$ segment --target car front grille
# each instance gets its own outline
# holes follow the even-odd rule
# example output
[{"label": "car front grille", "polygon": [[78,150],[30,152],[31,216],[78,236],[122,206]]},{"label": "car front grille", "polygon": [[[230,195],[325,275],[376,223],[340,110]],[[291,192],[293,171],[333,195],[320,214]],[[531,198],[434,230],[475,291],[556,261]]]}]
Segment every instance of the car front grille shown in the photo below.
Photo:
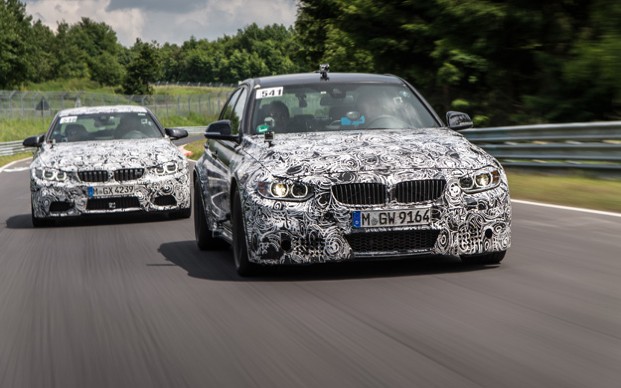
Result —
[{"label": "car front grille", "polygon": [[443,179],[434,179],[432,180],[421,180],[401,182],[396,185],[394,193],[397,202],[404,203],[422,202],[434,200],[441,196],[444,191],[447,182]]},{"label": "car front grille", "polygon": [[340,184],[332,187],[332,194],[335,198],[338,201],[345,204],[356,205],[371,205],[384,204],[386,201],[386,185],[379,183],[351,183],[349,184]]},{"label": "car front grille", "polygon": [[[115,180],[120,182],[140,179],[144,175],[145,169],[143,168],[124,168],[113,171],[113,176]],[[106,182],[110,180],[110,173],[106,170],[92,170],[90,171],[79,171],[78,175],[81,181],[86,182]]]},{"label": "car front grille", "polygon": [[[334,185],[331,190],[333,197],[338,201],[344,204],[351,205],[376,205],[385,204],[389,196],[388,190],[387,186],[381,183],[350,183]],[[446,186],[446,181],[442,179],[432,179],[428,180],[419,180],[400,182],[395,186],[392,194],[396,202],[401,203],[412,203],[429,201],[434,200],[441,196]]]},{"label": "car front grille", "polygon": [[394,231],[366,233],[358,233],[344,236],[355,253],[389,252],[396,251],[427,250],[433,248],[439,234],[439,230],[414,230],[410,231]]},{"label": "car front grille", "polygon": [[86,182],[107,182],[109,179],[109,175],[108,171],[104,170],[94,170],[90,171],[78,171],[78,175],[81,181]]},{"label": "car front grille", "polygon": [[88,200],[87,205],[87,210],[110,210],[121,209],[140,208],[140,204],[137,197],[111,197],[107,198],[92,198]]},{"label": "car front grille", "polygon": [[116,181],[127,181],[140,179],[144,173],[144,168],[125,168],[114,171],[114,177]]}]

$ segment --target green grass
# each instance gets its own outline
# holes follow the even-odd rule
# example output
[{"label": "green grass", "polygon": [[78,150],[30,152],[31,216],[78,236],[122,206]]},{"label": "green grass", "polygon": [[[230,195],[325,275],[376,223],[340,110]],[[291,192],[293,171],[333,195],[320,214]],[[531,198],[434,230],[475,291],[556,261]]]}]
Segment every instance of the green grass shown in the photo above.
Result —
[{"label": "green grass", "polygon": [[543,174],[507,171],[511,197],[515,199],[529,200],[548,203],[607,211],[621,212],[621,180],[608,180],[575,176],[544,175]]},{"label": "green grass", "polygon": [[97,82],[86,79],[69,79],[67,80],[55,80],[39,83],[26,85],[25,90],[34,91],[48,91],[46,92],[55,91],[95,91],[101,93],[107,93],[114,94],[115,87],[103,87]]},{"label": "green grass", "polygon": [[51,119],[50,117],[43,117],[45,118],[27,119],[22,118],[18,119],[0,119],[0,142],[5,142],[22,140],[29,136],[38,135],[46,132]]},{"label": "green grass", "polygon": [[9,156],[0,156],[0,167],[2,167],[10,163],[11,162],[27,158],[32,156],[32,152],[23,152],[25,153],[21,153]]},{"label": "green grass", "polygon": [[231,91],[231,87],[227,87],[189,86],[154,86],[153,89],[154,95],[166,95],[179,96],[196,95],[216,93],[222,92],[223,93],[227,93]]}]

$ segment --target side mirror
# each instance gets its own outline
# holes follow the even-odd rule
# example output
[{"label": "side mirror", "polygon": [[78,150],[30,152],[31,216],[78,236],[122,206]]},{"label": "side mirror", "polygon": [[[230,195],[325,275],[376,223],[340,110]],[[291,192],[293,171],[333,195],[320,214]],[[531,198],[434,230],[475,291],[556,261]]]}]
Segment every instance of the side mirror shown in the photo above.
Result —
[{"label": "side mirror", "polygon": [[187,130],[179,128],[165,128],[165,132],[172,140],[176,140],[182,138],[184,138],[188,136],[188,134]]},{"label": "side mirror", "polygon": [[204,133],[204,137],[208,139],[219,140],[225,140],[234,141],[239,143],[241,139],[241,134],[237,135],[232,134],[231,120],[220,120],[211,123],[208,125]]},{"label": "side mirror", "polygon": [[461,130],[471,128],[473,127],[473,123],[471,119],[468,114],[462,112],[450,111],[446,113],[447,126],[451,129],[458,131]]},{"label": "side mirror", "polygon": [[32,136],[25,139],[22,144],[25,147],[40,147],[42,144],[44,140],[44,135],[42,134],[43,135]]}]

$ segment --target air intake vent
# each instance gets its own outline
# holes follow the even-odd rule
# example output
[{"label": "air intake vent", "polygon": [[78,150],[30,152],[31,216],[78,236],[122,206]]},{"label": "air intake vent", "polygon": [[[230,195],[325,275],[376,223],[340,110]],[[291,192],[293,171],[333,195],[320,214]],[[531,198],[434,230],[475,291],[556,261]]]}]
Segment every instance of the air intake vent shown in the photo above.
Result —
[{"label": "air intake vent", "polygon": [[55,201],[51,202],[50,207],[49,209],[50,213],[62,212],[66,212],[67,211],[73,207],[73,203],[72,202],[62,201]]},{"label": "air intake vent", "polygon": [[154,199],[154,204],[158,206],[173,206],[177,204],[177,202],[174,196],[170,195],[165,195],[167,196],[159,196]]},{"label": "air intake vent", "polygon": [[439,234],[439,230],[416,230],[412,231],[398,231],[365,233],[358,233],[344,236],[355,253],[380,252],[405,251],[418,250],[427,250],[433,248]]}]

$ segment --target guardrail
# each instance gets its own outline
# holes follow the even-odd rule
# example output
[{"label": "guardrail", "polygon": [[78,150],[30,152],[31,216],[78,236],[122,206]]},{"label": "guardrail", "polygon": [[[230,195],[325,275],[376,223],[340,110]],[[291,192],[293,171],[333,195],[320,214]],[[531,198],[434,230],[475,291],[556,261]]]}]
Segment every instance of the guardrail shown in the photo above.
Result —
[{"label": "guardrail", "polygon": [[[472,142],[480,146],[499,160],[504,166],[552,171],[557,170],[579,169],[583,171],[589,171],[599,175],[621,175],[621,121],[609,122],[554,124],[468,129],[460,132]],[[21,145],[21,141],[0,143],[0,156],[26,151]],[[206,126],[194,126],[192,127],[182,127],[192,134],[202,133]]]},{"label": "guardrail", "polygon": [[25,152],[29,149],[22,146],[22,141],[13,141],[11,142],[6,142],[0,143],[0,156],[10,156],[18,153]]},{"label": "guardrail", "polygon": [[557,170],[578,169],[592,172],[596,174],[621,174],[621,121],[603,122],[535,125],[471,129],[460,132],[472,142],[480,146],[499,160],[504,166],[548,170]]}]

